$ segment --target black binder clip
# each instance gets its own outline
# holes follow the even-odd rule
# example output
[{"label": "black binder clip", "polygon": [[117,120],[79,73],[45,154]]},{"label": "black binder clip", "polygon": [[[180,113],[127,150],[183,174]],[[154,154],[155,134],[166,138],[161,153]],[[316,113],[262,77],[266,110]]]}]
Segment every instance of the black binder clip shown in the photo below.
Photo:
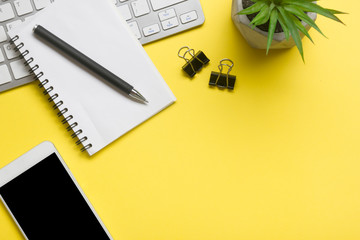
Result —
[{"label": "black binder clip", "polygon": [[[236,79],[236,76],[232,75],[229,74],[232,69],[234,65],[234,63],[229,59],[222,59],[218,67],[220,71],[219,73],[217,72],[212,71],[211,74],[209,84],[211,86],[217,86],[220,88],[227,88],[231,90],[235,89],[234,88],[235,83]],[[227,74],[222,73],[224,66],[230,67],[229,68]]]},{"label": "black binder clip", "polygon": [[[178,52],[178,56],[186,61],[186,63],[182,68],[187,74],[191,78],[205,66],[210,61],[202,51],[198,51],[195,55],[195,50],[190,48],[186,46],[183,46]],[[191,58],[190,59],[186,57],[186,54],[190,54]],[[187,50],[181,56],[181,52],[185,49]]]}]

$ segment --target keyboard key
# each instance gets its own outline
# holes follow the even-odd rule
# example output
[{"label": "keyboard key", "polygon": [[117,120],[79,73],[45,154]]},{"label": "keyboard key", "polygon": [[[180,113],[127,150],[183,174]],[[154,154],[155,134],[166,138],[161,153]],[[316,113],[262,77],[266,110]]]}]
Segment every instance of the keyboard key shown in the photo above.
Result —
[{"label": "keyboard key", "polygon": [[154,24],[152,25],[151,25],[147,27],[143,28],[143,32],[145,36],[149,36],[157,33],[160,32],[160,28],[158,24]]},{"label": "keyboard key", "polygon": [[0,85],[2,85],[2,84],[10,82],[12,79],[10,73],[9,73],[7,65],[0,65]]},{"label": "keyboard key", "polygon": [[194,21],[198,18],[196,11],[192,11],[181,15],[180,18],[182,23],[184,24]]},{"label": "keyboard key", "polygon": [[19,59],[19,60],[14,61],[10,63],[10,67],[15,78],[17,80],[30,75],[29,70],[30,70],[29,67],[24,67],[24,61],[23,59]]},{"label": "keyboard key", "polygon": [[3,26],[0,26],[0,42],[3,42],[7,40],[7,35]]},{"label": "keyboard key", "polygon": [[11,30],[22,23],[22,21],[21,20],[18,20],[11,22],[7,24],[6,25],[9,32]]},{"label": "keyboard key", "polygon": [[6,4],[0,5],[0,22],[3,22],[11,19],[15,17],[15,15],[11,6],[10,3],[8,3]]},{"label": "keyboard key", "polygon": [[17,0],[13,2],[15,3],[14,4],[16,11],[20,17],[21,16],[24,15],[33,11],[33,8],[31,4],[30,0]]},{"label": "keyboard key", "polygon": [[169,19],[162,22],[161,23],[164,30],[167,30],[175,27],[179,25],[178,19],[175,17],[170,19]]},{"label": "keyboard key", "polygon": [[141,35],[137,22],[133,21],[135,22],[132,22],[128,24],[130,28],[136,37],[139,39],[141,38]]},{"label": "keyboard key", "polygon": [[1,47],[0,49],[0,63],[4,62],[5,58],[1,50]]},{"label": "keyboard key", "polygon": [[156,11],[160,9],[165,8],[172,5],[185,1],[187,0],[150,0],[153,10]]},{"label": "keyboard key", "polygon": [[129,6],[126,4],[124,5],[118,6],[118,10],[119,10],[121,15],[123,16],[126,21],[131,19],[132,17]]},{"label": "keyboard key", "polygon": [[159,16],[160,21],[162,21],[172,18],[176,16],[175,10],[172,8],[173,9],[168,9],[164,11],[163,11],[158,14]]},{"label": "keyboard key", "polygon": [[9,60],[17,57],[21,54],[20,53],[19,51],[15,52],[14,47],[15,49],[15,45],[14,44],[6,43],[8,44],[4,44],[4,48],[5,52],[6,55]]},{"label": "keyboard key", "polygon": [[25,21],[31,21],[29,20],[33,18],[37,15],[31,15],[27,17],[25,17]]},{"label": "keyboard key", "polygon": [[135,17],[137,17],[145,15],[149,13],[150,13],[150,9],[146,0],[134,0],[136,1],[132,1],[131,4]]},{"label": "keyboard key", "polygon": [[53,0],[33,0],[35,5],[35,8],[38,10],[42,9],[49,5],[52,1],[53,3]]}]

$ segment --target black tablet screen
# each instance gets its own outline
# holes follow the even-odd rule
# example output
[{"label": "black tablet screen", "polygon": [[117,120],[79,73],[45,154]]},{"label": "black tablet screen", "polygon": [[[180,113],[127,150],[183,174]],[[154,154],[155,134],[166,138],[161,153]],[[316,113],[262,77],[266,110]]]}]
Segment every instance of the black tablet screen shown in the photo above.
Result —
[{"label": "black tablet screen", "polygon": [[95,239],[100,240],[109,238],[105,231],[85,200],[55,153],[48,157],[20,175],[0,188],[0,194],[3,199],[28,239]]}]

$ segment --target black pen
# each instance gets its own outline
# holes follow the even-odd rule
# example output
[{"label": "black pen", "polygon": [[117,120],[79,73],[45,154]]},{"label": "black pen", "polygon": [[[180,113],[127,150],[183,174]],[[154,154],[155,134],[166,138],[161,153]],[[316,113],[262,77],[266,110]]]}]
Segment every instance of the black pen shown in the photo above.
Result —
[{"label": "black pen", "polygon": [[39,25],[35,25],[33,29],[34,34],[40,37],[44,40],[60,50],[74,59],[103,78],[104,79],[130,96],[135,99],[147,103],[148,101],[132,86],[119,77],[109,71],[91,59],[68,44],[47,30],[43,27]]}]

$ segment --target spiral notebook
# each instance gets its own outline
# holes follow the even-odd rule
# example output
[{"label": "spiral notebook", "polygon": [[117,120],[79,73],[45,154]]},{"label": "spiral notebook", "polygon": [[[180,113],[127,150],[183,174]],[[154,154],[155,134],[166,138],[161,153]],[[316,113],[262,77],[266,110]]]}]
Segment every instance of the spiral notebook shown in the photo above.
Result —
[{"label": "spiral notebook", "polygon": [[[79,138],[77,143],[83,145],[82,149],[87,151],[91,155],[97,152],[127,132],[165,108],[175,101],[175,97],[137,39],[133,35],[127,24],[119,14],[112,0],[60,0],[51,5],[31,19],[9,33],[15,44],[24,57],[25,62],[38,78],[50,101],[54,101],[54,108],[58,109],[58,115],[63,117],[63,121],[69,123],[68,130],[73,130],[72,136]],[[41,25],[83,53],[132,85],[148,100],[149,104],[143,104],[133,100],[119,90],[114,88],[92,73],[34,36],[32,30],[36,24]]]}]

